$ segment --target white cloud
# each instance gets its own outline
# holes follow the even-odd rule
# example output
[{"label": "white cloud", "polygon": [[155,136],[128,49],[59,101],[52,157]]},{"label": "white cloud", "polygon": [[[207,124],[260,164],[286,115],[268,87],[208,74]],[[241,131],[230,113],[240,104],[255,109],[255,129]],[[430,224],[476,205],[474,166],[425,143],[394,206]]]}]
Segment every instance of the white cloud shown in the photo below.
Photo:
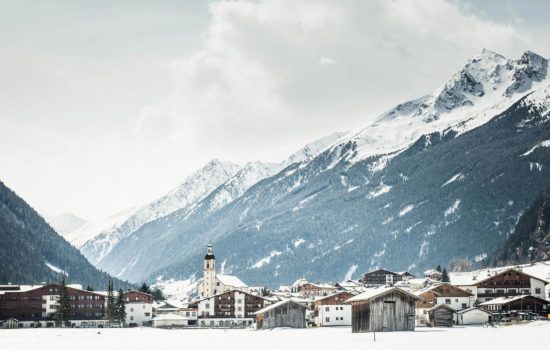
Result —
[{"label": "white cloud", "polygon": [[[179,52],[178,57],[142,60],[145,54],[133,51],[137,38],[132,41],[119,40],[109,45],[124,53],[111,60],[86,54],[86,46],[79,47],[76,57],[83,57],[84,65],[72,65],[65,51],[56,52],[53,45],[49,50],[45,78],[35,83],[31,78],[21,91],[39,90],[41,99],[16,100],[25,94],[2,93],[1,115],[29,115],[29,124],[15,120],[0,132],[0,176],[32,202],[54,213],[72,211],[84,217],[92,217],[99,212],[116,211],[161,194],[199,166],[214,157],[241,162],[257,159],[280,160],[313,138],[364,125],[394,104],[431,92],[452,75],[471,56],[485,47],[515,58],[525,50],[539,51],[540,47],[516,27],[478,18],[451,1],[411,1],[309,0],[245,1],[218,1],[210,3],[208,24],[201,41],[190,40],[179,50],[164,48],[164,52]],[[28,67],[39,67],[42,52],[29,53],[33,64],[22,63],[9,78],[17,82]],[[101,22],[101,33],[117,32],[118,16],[111,22]],[[156,35],[165,43],[167,32],[150,29],[146,39],[153,43]],[[44,109],[41,101],[56,101],[54,112]],[[167,72],[171,74],[172,86],[160,88]],[[95,54],[111,52],[98,45]],[[50,80],[62,85],[63,89],[51,88]],[[64,108],[68,110],[63,118],[54,119]],[[84,115],[85,122],[79,123],[74,115]],[[4,57],[14,56],[7,45]],[[128,106],[141,112],[128,115]],[[57,36],[65,33],[64,27],[56,30]],[[44,113],[54,116],[44,123]],[[84,10],[79,22],[87,21]],[[40,182],[31,174],[42,174]],[[125,21],[129,28],[136,21]]]}]

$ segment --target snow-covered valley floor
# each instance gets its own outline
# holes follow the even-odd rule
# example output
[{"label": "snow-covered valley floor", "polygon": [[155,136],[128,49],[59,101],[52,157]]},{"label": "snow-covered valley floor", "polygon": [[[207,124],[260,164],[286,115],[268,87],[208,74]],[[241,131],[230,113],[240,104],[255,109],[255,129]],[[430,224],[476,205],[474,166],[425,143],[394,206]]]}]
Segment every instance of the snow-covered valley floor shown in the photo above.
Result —
[{"label": "snow-covered valley floor", "polygon": [[0,330],[0,349],[27,349],[56,350],[69,348],[83,350],[106,350],[115,349],[119,350],[130,349],[134,350],[211,348],[216,349],[257,349],[268,350],[309,348],[314,349],[398,349],[417,350],[435,349],[444,346],[448,349],[471,349],[494,348],[509,349],[532,348],[536,346],[544,347],[550,332],[550,321],[539,321],[530,324],[493,328],[472,327],[436,328],[419,328],[414,332],[376,333],[376,344],[372,334],[352,334],[349,327],[313,329],[278,329],[271,331],[229,330],[204,329],[198,330],[164,330],[148,328],[118,329],[34,329]]}]

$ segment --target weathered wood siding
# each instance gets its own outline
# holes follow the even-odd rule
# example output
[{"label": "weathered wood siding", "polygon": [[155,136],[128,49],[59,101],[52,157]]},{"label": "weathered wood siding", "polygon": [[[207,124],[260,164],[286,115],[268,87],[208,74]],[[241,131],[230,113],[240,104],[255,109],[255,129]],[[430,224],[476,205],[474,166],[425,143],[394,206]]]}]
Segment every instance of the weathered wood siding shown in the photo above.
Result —
[{"label": "weathered wood siding", "polygon": [[268,311],[263,314],[257,315],[258,329],[267,329],[279,327],[304,328],[306,327],[306,307],[290,302]]},{"label": "weathered wood siding", "polygon": [[415,299],[405,294],[393,291],[395,292],[390,293],[369,301],[361,301],[352,303],[352,332],[367,332],[414,331],[415,323]]},{"label": "weathered wood siding", "polygon": [[439,307],[434,309],[429,312],[430,318],[430,323],[435,327],[452,327],[453,325],[454,312],[447,308],[443,307]]}]

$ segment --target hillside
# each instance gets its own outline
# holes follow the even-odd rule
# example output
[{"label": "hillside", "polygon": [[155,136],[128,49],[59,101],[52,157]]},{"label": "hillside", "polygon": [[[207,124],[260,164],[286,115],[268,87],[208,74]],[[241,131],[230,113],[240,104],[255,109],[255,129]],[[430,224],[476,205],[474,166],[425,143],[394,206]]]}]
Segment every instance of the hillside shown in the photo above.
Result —
[{"label": "hillside", "polygon": [[550,134],[550,82],[547,78],[548,60],[528,51],[515,61],[485,50],[467,62],[465,66],[433,93],[396,106],[364,128],[347,134],[310,157],[293,162],[272,176],[262,179],[223,206],[210,210],[217,188],[199,202],[192,212],[179,210],[144,225],[118,244],[100,266],[115,275],[135,281],[149,275],[149,280],[174,278],[185,279],[200,271],[206,243],[212,240],[224,271],[238,275],[250,285],[268,283],[275,286],[303,277],[313,281],[336,281],[378,267],[419,272],[436,264],[446,265],[456,257],[479,263],[501,246],[518,221],[549,181],[550,155],[546,143]]},{"label": "hillside", "polygon": [[[91,286],[98,289],[104,289],[109,279],[113,279],[109,275],[94,268],[81,254],[50,227],[43,218],[22,199],[0,181],[0,239],[3,243],[0,247],[0,284],[35,284],[43,282],[59,281],[62,270],[66,274],[68,282]],[[117,287],[127,288],[132,285],[115,279]]]},{"label": "hillside", "polygon": [[513,232],[509,236],[504,245],[499,251],[495,253],[490,261],[494,267],[512,263],[524,263],[532,261],[542,261],[550,259],[550,187],[546,187],[529,208],[520,218]]}]

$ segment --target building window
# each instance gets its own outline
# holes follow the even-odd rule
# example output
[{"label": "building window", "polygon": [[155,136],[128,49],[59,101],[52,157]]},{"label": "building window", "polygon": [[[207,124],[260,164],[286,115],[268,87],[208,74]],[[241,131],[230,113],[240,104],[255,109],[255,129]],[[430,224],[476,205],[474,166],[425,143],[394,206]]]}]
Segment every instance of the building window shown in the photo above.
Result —
[{"label": "building window", "polygon": [[330,318],[328,317],[326,317],[325,320],[325,322],[330,322]]},{"label": "building window", "polygon": [[147,317],[151,316],[150,315],[150,313],[145,313],[144,315]]},{"label": "building window", "polygon": [[208,303],[206,303],[205,306],[205,308],[210,308],[210,304]]},{"label": "building window", "polygon": [[536,288],[535,291],[536,294],[540,294],[541,293],[541,289],[540,288]]},{"label": "building window", "polygon": [[130,312],[134,312],[134,308],[130,308]]},{"label": "building window", "polygon": [[445,299],[445,304],[451,304],[451,299]]},{"label": "building window", "polygon": [[327,305],[325,308],[326,313],[327,311],[328,313],[330,309]]},{"label": "building window", "polygon": [[462,303],[462,309],[463,309],[467,308],[467,304],[466,303]]},{"label": "building window", "polygon": [[131,321],[135,319],[134,318],[133,316],[130,316],[130,319]]}]

